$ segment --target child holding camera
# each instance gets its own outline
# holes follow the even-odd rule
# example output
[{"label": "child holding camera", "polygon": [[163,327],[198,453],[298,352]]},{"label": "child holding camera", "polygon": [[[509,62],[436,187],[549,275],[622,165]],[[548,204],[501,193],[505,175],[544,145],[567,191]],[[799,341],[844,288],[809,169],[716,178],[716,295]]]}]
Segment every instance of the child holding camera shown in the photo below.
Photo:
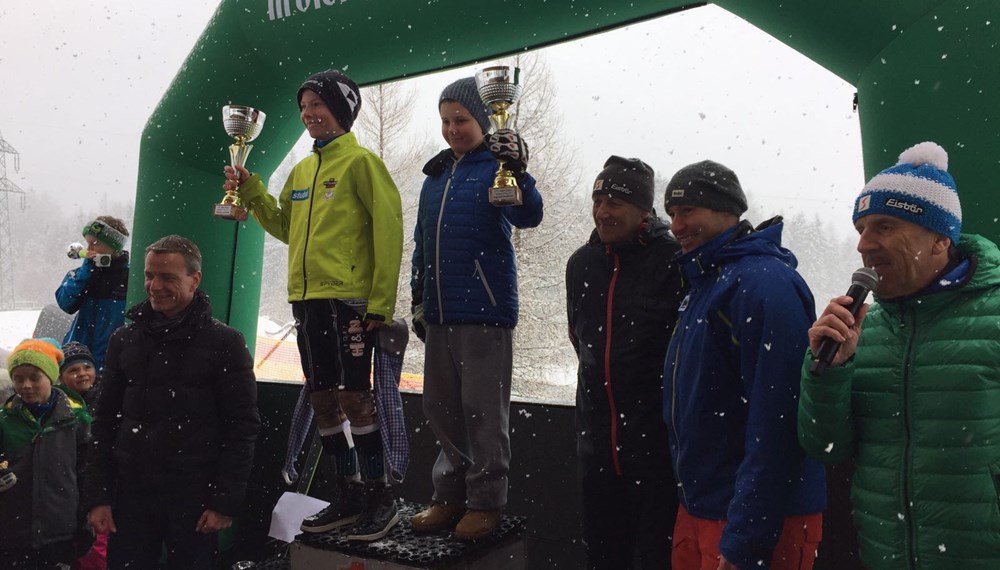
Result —
[{"label": "child holding camera", "polygon": [[124,317],[129,266],[129,257],[124,248],[129,232],[122,220],[109,216],[100,216],[83,227],[82,233],[86,240],[86,254],[80,267],[68,272],[55,294],[58,305],[67,314],[77,314],[62,343],[78,342],[87,346],[92,353],[95,367],[99,373],[103,368],[107,344],[112,332],[124,323]]}]

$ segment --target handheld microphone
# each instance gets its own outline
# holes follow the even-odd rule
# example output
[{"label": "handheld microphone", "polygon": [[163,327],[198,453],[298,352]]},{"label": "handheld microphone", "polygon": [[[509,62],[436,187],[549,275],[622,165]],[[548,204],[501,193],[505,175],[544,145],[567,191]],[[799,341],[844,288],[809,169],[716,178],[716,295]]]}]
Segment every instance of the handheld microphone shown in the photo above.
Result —
[{"label": "handheld microphone", "polygon": [[[852,274],[852,283],[846,294],[853,299],[847,307],[852,316],[857,316],[870,291],[878,285],[879,275],[871,268],[864,267],[859,269]],[[819,376],[828,368],[841,344],[829,337],[825,337],[821,342],[809,371],[812,375]]]}]

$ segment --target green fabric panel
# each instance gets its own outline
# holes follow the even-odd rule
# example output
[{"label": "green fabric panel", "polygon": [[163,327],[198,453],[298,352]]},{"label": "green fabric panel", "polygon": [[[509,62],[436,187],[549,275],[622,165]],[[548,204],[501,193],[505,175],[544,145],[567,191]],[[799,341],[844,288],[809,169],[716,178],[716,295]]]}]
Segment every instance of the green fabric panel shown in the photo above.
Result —
[{"label": "green fabric panel", "polygon": [[763,31],[815,61],[849,83],[856,85],[863,71],[885,46],[893,41],[945,0],[784,0],[715,0],[713,3],[746,20]]},{"label": "green fabric panel", "polygon": [[949,153],[949,171],[955,178],[963,206],[963,232],[980,233],[993,240],[1000,240],[998,200],[995,181],[1000,152],[1000,67],[990,64],[1000,58],[1000,4],[989,2],[945,1],[892,42],[864,72],[858,86],[866,178],[896,163],[900,152],[919,141],[932,140],[942,145]]}]

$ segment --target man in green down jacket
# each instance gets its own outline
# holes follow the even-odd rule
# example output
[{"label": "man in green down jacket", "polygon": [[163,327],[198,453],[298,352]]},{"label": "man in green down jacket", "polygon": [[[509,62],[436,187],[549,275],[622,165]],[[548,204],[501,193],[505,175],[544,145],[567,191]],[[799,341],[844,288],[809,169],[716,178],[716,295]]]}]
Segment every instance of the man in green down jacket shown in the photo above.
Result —
[{"label": "man in green down jacket", "polygon": [[[830,464],[853,457],[856,461],[852,492],[862,562],[870,569],[963,570],[1000,568],[1000,331],[1000,249],[982,236],[961,234],[961,208],[953,179],[947,172],[947,154],[939,145],[925,142],[903,152],[897,165],[879,173],[865,186],[856,202],[853,216],[864,264],[879,273],[875,305],[862,307],[856,318],[847,310],[848,296],[834,298],[809,332],[811,350],[804,365],[798,424],[800,442],[809,454]],[[827,337],[841,343],[827,372],[815,376],[808,371],[821,341]]]}]

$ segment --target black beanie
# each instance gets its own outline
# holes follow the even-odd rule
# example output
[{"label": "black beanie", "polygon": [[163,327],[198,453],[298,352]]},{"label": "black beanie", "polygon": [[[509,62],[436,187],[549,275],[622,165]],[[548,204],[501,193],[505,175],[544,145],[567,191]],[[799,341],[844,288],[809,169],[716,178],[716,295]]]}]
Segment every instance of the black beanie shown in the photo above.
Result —
[{"label": "black beanie", "polygon": [[649,165],[639,159],[627,158],[612,155],[606,161],[603,169],[595,181],[592,195],[600,193],[610,195],[632,204],[647,212],[652,210],[654,195],[654,171]]},{"label": "black beanie", "polygon": [[63,347],[64,358],[60,365],[60,373],[64,372],[68,367],[77,362],[85,361],[94,366],[94,360],[91,352],[87,346],[81,343],[74,341],[66,343]]},{"label": "black beanie", "polygon": [[748,207],[746,198],[736,174],[726,166],[710,160],[705,160],[684,167],[675,174],[667,185],[665,195],[665,209],[677,205],[688,205],[704,207],[714,211],[729,213],[739,216],[746,212]]},{"label": "black beanie", "polygon": [[341,127],[346,131],[351,131],[352,126],[359,113],[361,106],[361,98],[359,89],[355,82],[338,70],[332,69],[311,75],[302,85],[297,93],[297,102],[301,105],[302,92],[307,89],[316,93],[327,106]]}]

